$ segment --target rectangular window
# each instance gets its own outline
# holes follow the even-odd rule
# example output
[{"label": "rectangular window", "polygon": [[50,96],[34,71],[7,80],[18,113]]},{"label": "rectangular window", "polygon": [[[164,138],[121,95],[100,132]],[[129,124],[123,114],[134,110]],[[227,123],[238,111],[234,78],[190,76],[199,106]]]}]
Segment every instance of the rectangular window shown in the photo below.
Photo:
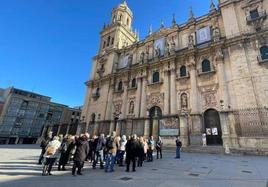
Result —
[{"label": "rectangular window", "polygon": [[256,9],[251,11],[250,12],[250,16],[252,20],[257,19],[259,16],[258,10]]}]

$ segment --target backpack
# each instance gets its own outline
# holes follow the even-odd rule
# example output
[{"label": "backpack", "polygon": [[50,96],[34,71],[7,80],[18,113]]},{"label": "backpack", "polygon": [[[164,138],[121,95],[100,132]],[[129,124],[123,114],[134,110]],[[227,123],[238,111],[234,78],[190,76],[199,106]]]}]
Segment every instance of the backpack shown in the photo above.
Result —
[{"label": "backpack", "polygon": [[108,150],[113,149],[113,139],[111,138],[109,138],[106,143],[106,146]]}]

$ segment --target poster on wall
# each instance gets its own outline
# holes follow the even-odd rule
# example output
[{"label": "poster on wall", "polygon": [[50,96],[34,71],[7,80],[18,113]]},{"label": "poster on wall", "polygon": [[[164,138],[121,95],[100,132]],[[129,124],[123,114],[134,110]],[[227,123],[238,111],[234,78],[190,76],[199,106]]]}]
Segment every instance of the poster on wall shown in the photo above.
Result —
[{"label": "poster on wall", "polygon": [[160,136],[178,136],[179,134],[179,123],[178,118],[167,118],[166,119],[162,119],[159,121],[160,129],[160,133],[159,131]]},{"label": "poster on wall", "polygon": [[207,135],[211,135],[211,128],[206,128],[206,133]]},{"label": "poster on wall", "polygon": [[217,127],[213,127],[215,128],[212,128],[212,135],[218,135],[218,132]]},{"label": "poster on wall", "polygon": [[127,55],[122,58],[121,59],[118,66],[118,69],[122,69],[127,67],[128,65],[128,63],[129,55]]},{"label": "poster on wall", "polygon": [[196,31],[197,44],[201,44],[207,42],[211,40],[211,31],[210,26],[206,26],[208,27],[205,27]]},{"label": "poster on wall", "polygon": [[160,53],[160,56],[163,56],[164,55],[165,47],[165,38],[161,38],[157,40],[154,42],[154,50],[159,49]]}]

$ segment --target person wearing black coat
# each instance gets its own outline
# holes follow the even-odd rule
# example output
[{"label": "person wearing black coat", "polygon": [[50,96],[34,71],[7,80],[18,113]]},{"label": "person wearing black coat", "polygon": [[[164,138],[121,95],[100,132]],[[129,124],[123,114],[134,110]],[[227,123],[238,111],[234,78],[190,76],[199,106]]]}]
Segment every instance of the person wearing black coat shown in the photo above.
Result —
[{"label": "person wearing black coat", "polygon": [[182,145],[182,144],[179,137],[178,136],[175,142],[176,144],[176,157],[174,158],[179,159],[180,159],[180,152]]},{"label": "person wearing black coat", "polygon": [[68,136],[67,140],[66,138],[65,138],[62,143],[61,146],[60,150],[61,154],[59,161],[58,168],[59,172],[61,170],[65,171],[66,170],[65,166],[68,162],[71,154],[71,152],[75,147],[75,143],[73,138],[72,140],[72,136]]},{"label": "person wearing black coat", "polygon": [[100,169],[103,169],[104,167],[103,160],[104,162],[104,150],[106,143],[106,141],[104,137],[104,134],[101,134],[100,137],[95,139],[93,145],[93,147],[95,151],[93,165],[92,164],[93,169],[95,169],[99,159],[100,162]]},{"label": "person wearing black coat", "polygon": [[160,159],[162,159],[162,152],[163,142],[161,137],[159,135],[159,138],[157,142],[156,143],[157,157],[158,160],[159,156],[159,152],[160,154]]},{"label": "person wearing black coat", "polygon": [[144,159],[144,153],[145,155],[144,150],[144,141],[143,137],[140,137],[139,141],[138,142],[138,163],[137,167],[142,167]]},{"label": "person wearing black coat", "polygon": [[126,172],[130,172],[129,171],[130,162],[132,162],[132,171],[135,172],[136,170],[135,171],[136,163],[136,157],[138,156],[139,146],[137,139],[137,135],[134,134],[131,139],[127,141],[126,146],[126,164],[127,164],[126,168]]},{"label": "person wearing black coat", "polygon": [[95,153],[94,149],[95,151],[94,144],[94,137],[93,139],[89,139],[88,141],[89,147],[89,153],[87,157],[87,160],[91,162],[91,164],[94,160],[94,151]]},{"label": "person wearing black coat", "polygon": [[72,175],[76,176],[75,175],[76,170],[78,167],[77,173],[78,175],[82,175],[81,170],[89,152],[89,145],[87,141],[87,137],[88,136],[84,135],[82,136],[76,140],[75,145],[76,145],[76,149],[73,160],[74,162],[72,170]]}]

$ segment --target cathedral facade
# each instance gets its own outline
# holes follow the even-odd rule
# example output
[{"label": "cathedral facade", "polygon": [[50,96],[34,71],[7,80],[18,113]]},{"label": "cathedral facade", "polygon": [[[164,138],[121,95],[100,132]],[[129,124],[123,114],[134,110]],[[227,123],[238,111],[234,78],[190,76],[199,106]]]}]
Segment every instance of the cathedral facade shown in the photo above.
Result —
[{"label": "cathedral facade", "polygon": [[268,24],[266,13],[268,6],[268,0],[219,0],[219,6],[216,8],[212,0],[209,13],[196,19],[190,9],[188,22],[181,24],[177,24],[174,16],[170,27],[166,27],[161,23],[159,29],[154,33],[150,27],[148,35],[145,39],[139,41],[139,36],[132,28],[133,14],[125,1],[112,10],[112,15],[110,23],[104,26],[100,34],[100,47],[98,53],[93,59],[94,64],[92,70],[90,79],[86,82],[87,89],[82,116],[85,123],[85,131],[97,135],[101,133],[109,134],[114,130],[119,135],[124,135],[136,134],[140,136],[162,136],[166,142],[173,143],[175,137],[180,136],[183,146],[194,145],[201,145],[202,135],[206,134],[207,144],[212,145],[221,145],[232,149],[261,147],[268,148],[268,38]]}]

